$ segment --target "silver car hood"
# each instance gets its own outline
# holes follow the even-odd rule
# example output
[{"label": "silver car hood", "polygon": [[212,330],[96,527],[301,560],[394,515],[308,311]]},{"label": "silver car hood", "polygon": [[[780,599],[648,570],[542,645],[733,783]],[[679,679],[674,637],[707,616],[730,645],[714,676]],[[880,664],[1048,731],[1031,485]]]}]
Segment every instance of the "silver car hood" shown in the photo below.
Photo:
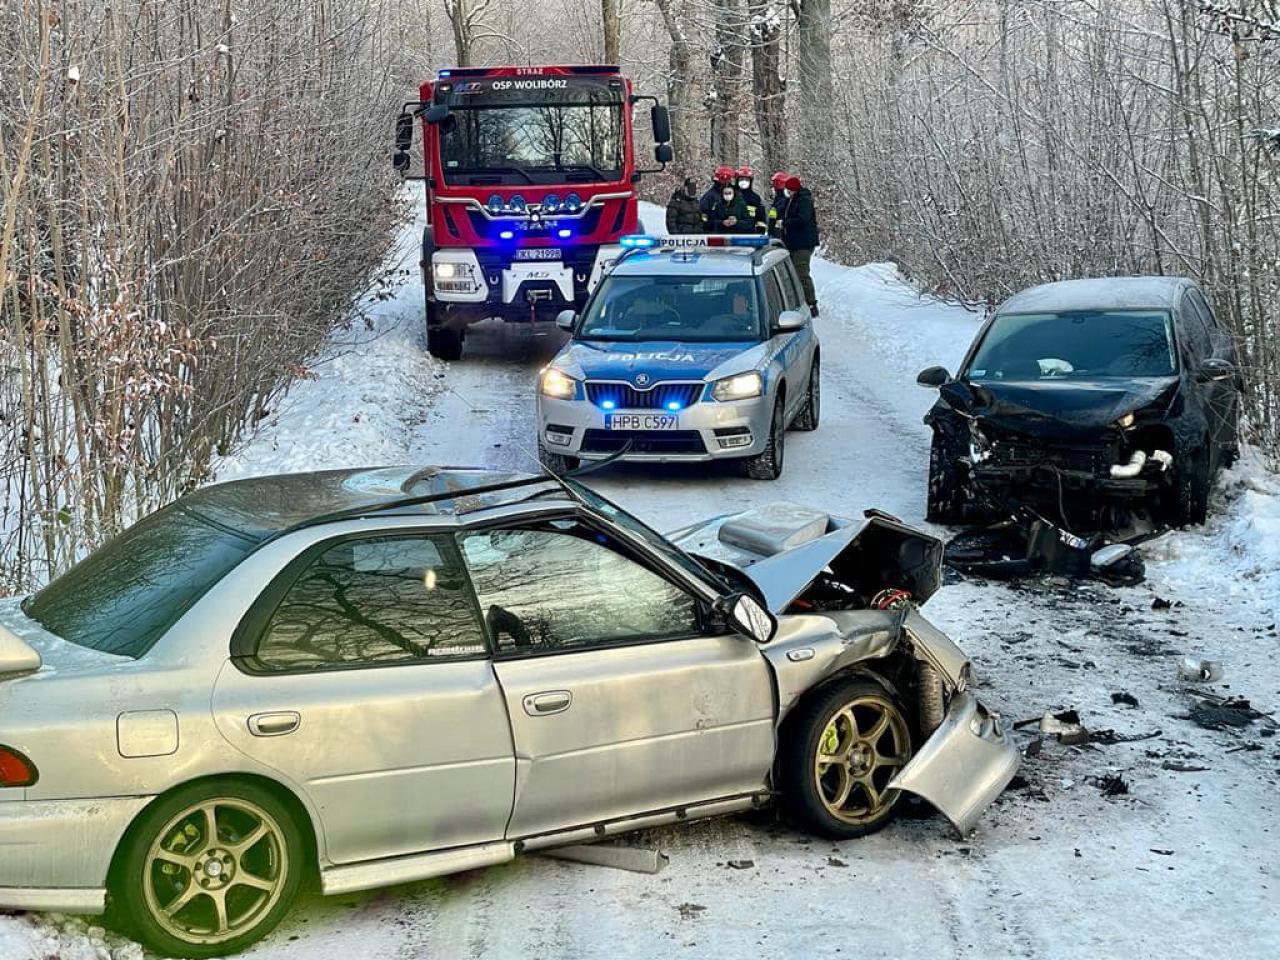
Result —
[{"label": "silver car hood", "polygon": [[[869,564],[873,564],[881,583],[863,583],[871,594],[885,585],[910,589],[915,603],[922,604],[941,584],[942,541],[905,526],[890,516],[872,511],[860,522],[782,501],[736,514],[720,516],[671,533],[668,537],[687,552],[710,561],[730,565],[747,575],[763,594],[770,610],[776,614],[785,611],[821,573],[842,565],[842,579],[871,580]],[[883,575],[891,570],[894,575],[891,583]]]}]

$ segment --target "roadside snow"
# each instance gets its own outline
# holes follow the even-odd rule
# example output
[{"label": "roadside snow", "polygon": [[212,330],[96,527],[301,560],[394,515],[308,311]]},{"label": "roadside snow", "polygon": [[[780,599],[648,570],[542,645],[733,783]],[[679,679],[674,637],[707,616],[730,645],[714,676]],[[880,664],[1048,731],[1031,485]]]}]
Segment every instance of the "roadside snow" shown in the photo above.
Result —
[{"label": "roadside snow", "polygon": [[[1261,711],[1280,707],[1277,606],[1280,595],[1280,480],[1248,458],[1218,486],[1213,520],[1202,530],[1171,533],[1146,546],[1149,582],[1124,590],[1054,580],[1018,586],[952,579],[925,611],[974,657],[980,694],[1010,721],[1075,706],[1089,728],[1150,739],[1069,747],[1048,739],[970,837],[957,840],[939,818],[903,819],[874,837],[837,845],[800,835],[762,815],[641,833],[632,843],[662,847],[672,858],[667,870],[649,877],[531,857],[498,867],[355,896],[305,899],[276,934],[244,955],[265,960],[320,957],[475,958],[826,957],[1194,958],[1228,947],[1238,960],[1280,957],[1279,868],[1280,748],[1263,723],[1212,732],[1189,723],[1190,689],[1175,679],[1175,661],[1186,652],[1224,659],[1228,676],[1209,692],[1247,696]],[[917,296],[889,264],[847,268],[815,260],[824,361],[824,410],[820,430],[789,435],[785,477],[765,485],[722,470],[619,466],[591,477],[590,483],[664,530],[713,514],[786,498],[850,516],[874,505],[922,523],[929,433],[920,420],[934,396],[913,383],[919,368],[938,363],[954,370],[981,318],[960,307]],[[335,344],[360,344],[317,366],[318,379],[298,384],[253,440],[219,465],[219,479],[280,470],[361,463],[440,462],[532,469],[534,377],[561,342],[556,331],[493,323],[472,330],[462,362],[436,365],[423,351],[414,225],[400,247],[407,279],[392,299],[369,305],[374,329],[335,337]],[[0,917],[0,959],[91,958],[137,959],[138,948],[83,921],[51,917]],[[1104,774],[1121,776],[1129,792],[1106,796],[1099,785]],[[645,222],[661,222],[661,209],[645,205]],[[1138,706],[1112,700],[1131,693]]]}]

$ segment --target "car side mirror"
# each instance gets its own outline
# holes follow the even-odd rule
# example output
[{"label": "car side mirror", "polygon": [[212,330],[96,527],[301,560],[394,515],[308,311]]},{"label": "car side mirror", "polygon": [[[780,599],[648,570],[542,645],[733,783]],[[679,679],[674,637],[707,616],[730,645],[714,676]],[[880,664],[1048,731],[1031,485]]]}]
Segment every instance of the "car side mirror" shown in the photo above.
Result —
[{"label": "car side mirror", "polygon": [[810,318],[803,312],[796,310],[785,310],[780,313],[774,326],[776,331],[783,332],[789,332],[803,328]]},{"label": "car side mirror", "polygon": [[556,317],[556,325],[560,328],[567,331],[572,331],[575,325],[577,318],[577,314],[571,309],[567,309],[559,312]]},{"label": "car side mirror", "polygon": [[409,153],[397,151],[392,157],[392,165],[394,170],[402,174],[409,169],[410,163]]},{"label": "car side mirror", "polygon": [[737,632],[761,644],[768,644],[777,632],[778,623],[774,615],[759,603],[753,595],[743,592],[737,592],[722,598],[717,604],[717,609]]},{"label": "car side mirror", "polygon": [[1229,380],[1235,377],[1237,372],[1235,365],[1229,361],[1218,358],[1210,358],[1201,363],[1196,374],[1197,382],[1219,382]]},{"label": "car side mirror", "polygon": [[917,384],[924,387],[934,389],[941,387],[951,379],[949,372],[942,366],[933,366],[921,371],[917,377]]},{"label": "car side mirror", "polygon": [[669,112],[666,106],[658,104],[651,107],[651,123],[654,140],[657,144],[667,144],[672,138],[671,126]]},{"label": "car side mirror", "polygon": [[396,153],[407,153],[412,145],[413,129],[413,115],[407,112],[403,112],[396,117],[395,137]]}]

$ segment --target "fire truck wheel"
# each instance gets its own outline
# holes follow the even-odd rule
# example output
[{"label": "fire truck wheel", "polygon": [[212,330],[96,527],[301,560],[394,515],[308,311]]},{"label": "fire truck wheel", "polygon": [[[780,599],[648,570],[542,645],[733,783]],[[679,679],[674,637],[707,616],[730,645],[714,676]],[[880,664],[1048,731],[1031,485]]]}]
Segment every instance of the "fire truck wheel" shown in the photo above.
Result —
[{"label": "fire truck wheel", "polygon": [[462,331],[439,326],[427,326],[427,345],[430,355],[440,360],[453,361],[460,359],[462,352]]}]

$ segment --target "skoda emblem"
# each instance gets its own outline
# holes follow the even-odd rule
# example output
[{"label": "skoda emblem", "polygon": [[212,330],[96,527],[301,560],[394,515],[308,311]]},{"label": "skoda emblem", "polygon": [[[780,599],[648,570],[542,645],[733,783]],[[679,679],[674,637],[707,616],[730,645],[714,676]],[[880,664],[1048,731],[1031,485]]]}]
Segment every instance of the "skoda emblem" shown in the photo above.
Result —
[{"label": "skoda emblem", "polygon": [[638,373],[634,379],[635,384],[642,387],[647,385],[650,379],[648,375],[644,373]]}]

